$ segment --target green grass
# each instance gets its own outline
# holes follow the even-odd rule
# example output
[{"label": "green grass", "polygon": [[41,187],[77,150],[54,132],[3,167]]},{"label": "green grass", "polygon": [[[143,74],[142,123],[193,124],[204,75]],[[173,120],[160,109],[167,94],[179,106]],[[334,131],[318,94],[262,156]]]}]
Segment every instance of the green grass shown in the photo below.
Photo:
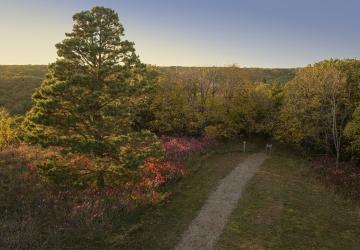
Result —
[{"label": "green grass", "polygon": [[259,171],[249,183],[237,208],[231,217],[218,244],[219,249],[360,249],[360,211],[359,204],[346,200],[329,189],[309,175],[306,161],[284,149],[276,150],[270,159],[266,161]]},{"label": "green grass", "polygon": [[[204,203],[211,191],[215,189],[219,181],[229,173],[240,162],[251,152],[255,152],[256,148],[254,144],[248,146],[248,153],[241,153],[241,144],[231,143],[220,147],[210,155],[204,155],[199,157],[195,157],[187,162],[188,175],[177,183],[173,184],[170,188],[173,194],[169,201],[157,207],[149,208],[129,218],[121,230],[110,237],[109,242],[112,242],[112,247],[118,247],[121,249],[172,249],[181,236]],[[126,236],[124,238],[124,232],[126,232]]]}]

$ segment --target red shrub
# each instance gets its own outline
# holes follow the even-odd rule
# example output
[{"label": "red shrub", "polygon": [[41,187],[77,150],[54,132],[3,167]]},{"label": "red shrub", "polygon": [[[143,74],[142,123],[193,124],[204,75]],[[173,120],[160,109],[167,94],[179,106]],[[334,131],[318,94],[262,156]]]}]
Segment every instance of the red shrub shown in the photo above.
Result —
[{"label": "red shrub", "polygon": [[144,167],[145,173],[144,177],[143,178],[143,184],[144,184],[149,187],[153,187],[155,188],[160,186],[164,184],[181,176],[185,175],[185,170],[180,164],[166,161],[168,162],[147,162]]},{"label": "red shrub", "polygon": [[74,155],[71,157],[69,157],[68,162],[69,165],[72,166],[76,166],[76,167],[85,171],[87,170],[90,171],[94,169],[95,168],[95,164],[94,160],[90,157],[85,155]]},{"label": "red shrub", "polygon": [[360,200],[360,168],[351,163],[341,163],[337,169],[336,167],[334,158],[328,157],[323,157],[315,159],[311,162],[311,171],[319,178],[343,193],[347,196],[351,198],[356,200]]},{"label": "red shrub", "polygon": [[210,145],[214,143],[214,140],[207,138],[200,138],[200,139],[185,137],[178,137],[162,136],[161,139],[162,144],[167,160],[163,161],[147,161],[139,171],[138,178],[127,182],[125,188],[130,194],[131,198],[139,203],[144,204],[150,203],[155,204],[167,198],[171,194],[168,192],[163,193],[158,191],[160,187],[185,175],[186,171],[180,162],[182,159],[191,155],[204,152]]},{"label": "red shrub", "polygon": [[196,138],[182,137],[178,137],[162,136],[161,139],[162,144],[165,151],[166,156],[171,159],[177,159],[189,156],[190,155],[204,152],[210,145],[214,143],[214,140],[206,137],[197,139]]},{"label": "red shrub", "polygon": [[38,146],[33,146],[23,143],[22,143],[16,147],[11,147],[5,150],[4,150],[0,153],[2,158],[3,157],[8,158],[13,157],[19,161],[20,161],[27,167],[31,170],[36,170],[37,166],[43,164],[50,158],[59,155],[59,154],[61,150],[60,148],[52,148],[44,149]]}]

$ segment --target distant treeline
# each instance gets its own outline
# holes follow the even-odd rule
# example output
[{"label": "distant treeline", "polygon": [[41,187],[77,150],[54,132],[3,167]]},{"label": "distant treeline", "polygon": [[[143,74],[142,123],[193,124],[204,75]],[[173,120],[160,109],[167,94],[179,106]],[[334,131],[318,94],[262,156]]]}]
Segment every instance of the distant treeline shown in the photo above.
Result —
[{"label": "distant treeline", "polygon": [[47,65],[0,65],[0,106],[3,106],[13,114],[21,114],[28,110],[30,106],[31,102],[31,96],[35,88],[39,87],[40,84],[43,79],[47,71]]},{"label": "distant treeline", "polygon": [[[39,87],[41,82],[44,78],[47,71],[47,65],[0,65],[0,105],[6,108],[11,114],[23,114],[31,107],[31,96],[35,88]],[[292,79],[295,74],[296,69],[276,69],[254,68],[244,68],[236,67],[235,70],[238,77],[244,82],[285,83]],[[194,67],[159,67],[160,72],[166,75],[173,75],[182,72],[186,73],[196,68]],[[234,67],[200,67],[196,69],[205,69],[221,71],[224,74],[233,74]]]},{"label": "distant treeline", "polygon": [[236,67],[235,65],[231,65],[227,67],[183,67],[179,66],[165,67],[160,67],[160,71],[166,74],[173,74],[176,72],[187,72],[191,71],[195,69],[203,70],[207,69],[208,70],[216,70],[221,72],[226,75],[231,74],[235,71],[238,77],[242,79],[242,81],[254,82],[275,83],[273,82],[281,83],[285,83],[294,78],[297,69],[289,68],[246,68]]}]

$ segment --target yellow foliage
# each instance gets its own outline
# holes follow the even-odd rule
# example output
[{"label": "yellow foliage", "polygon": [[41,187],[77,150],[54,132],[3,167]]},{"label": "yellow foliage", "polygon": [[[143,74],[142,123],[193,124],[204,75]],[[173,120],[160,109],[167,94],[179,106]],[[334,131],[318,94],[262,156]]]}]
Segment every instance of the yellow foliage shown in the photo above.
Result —
[{"label": "yellow foliage", "polygon": [[2,150],[17,141],[18,135],[18,131],[15,127],[15,119],[9,115],[9,113],[3,108],[1,108],[0,111],[0,149]]}]

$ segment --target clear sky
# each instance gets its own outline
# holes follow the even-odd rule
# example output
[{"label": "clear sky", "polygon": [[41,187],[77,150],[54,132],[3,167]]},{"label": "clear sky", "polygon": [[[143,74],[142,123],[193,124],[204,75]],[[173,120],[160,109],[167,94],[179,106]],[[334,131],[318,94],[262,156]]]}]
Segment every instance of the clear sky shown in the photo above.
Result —
[{"label": "clear sky", "polygon": [[86,10],[96,5],[113,8],[117,11],[125,28],[126,38],[134,42],[138,53],[143,62],[158,65],[200,66],[237,64],[246,67],[292,67],[303,66],[327,58],[360,58],[360,1],[356,0],[189,0],[26,0],[0,0],[0,64],[48,64],[56,59],[56,51],[54,45],[64,39],[64,33],[71,31],[73,14],[81,10]]}]

